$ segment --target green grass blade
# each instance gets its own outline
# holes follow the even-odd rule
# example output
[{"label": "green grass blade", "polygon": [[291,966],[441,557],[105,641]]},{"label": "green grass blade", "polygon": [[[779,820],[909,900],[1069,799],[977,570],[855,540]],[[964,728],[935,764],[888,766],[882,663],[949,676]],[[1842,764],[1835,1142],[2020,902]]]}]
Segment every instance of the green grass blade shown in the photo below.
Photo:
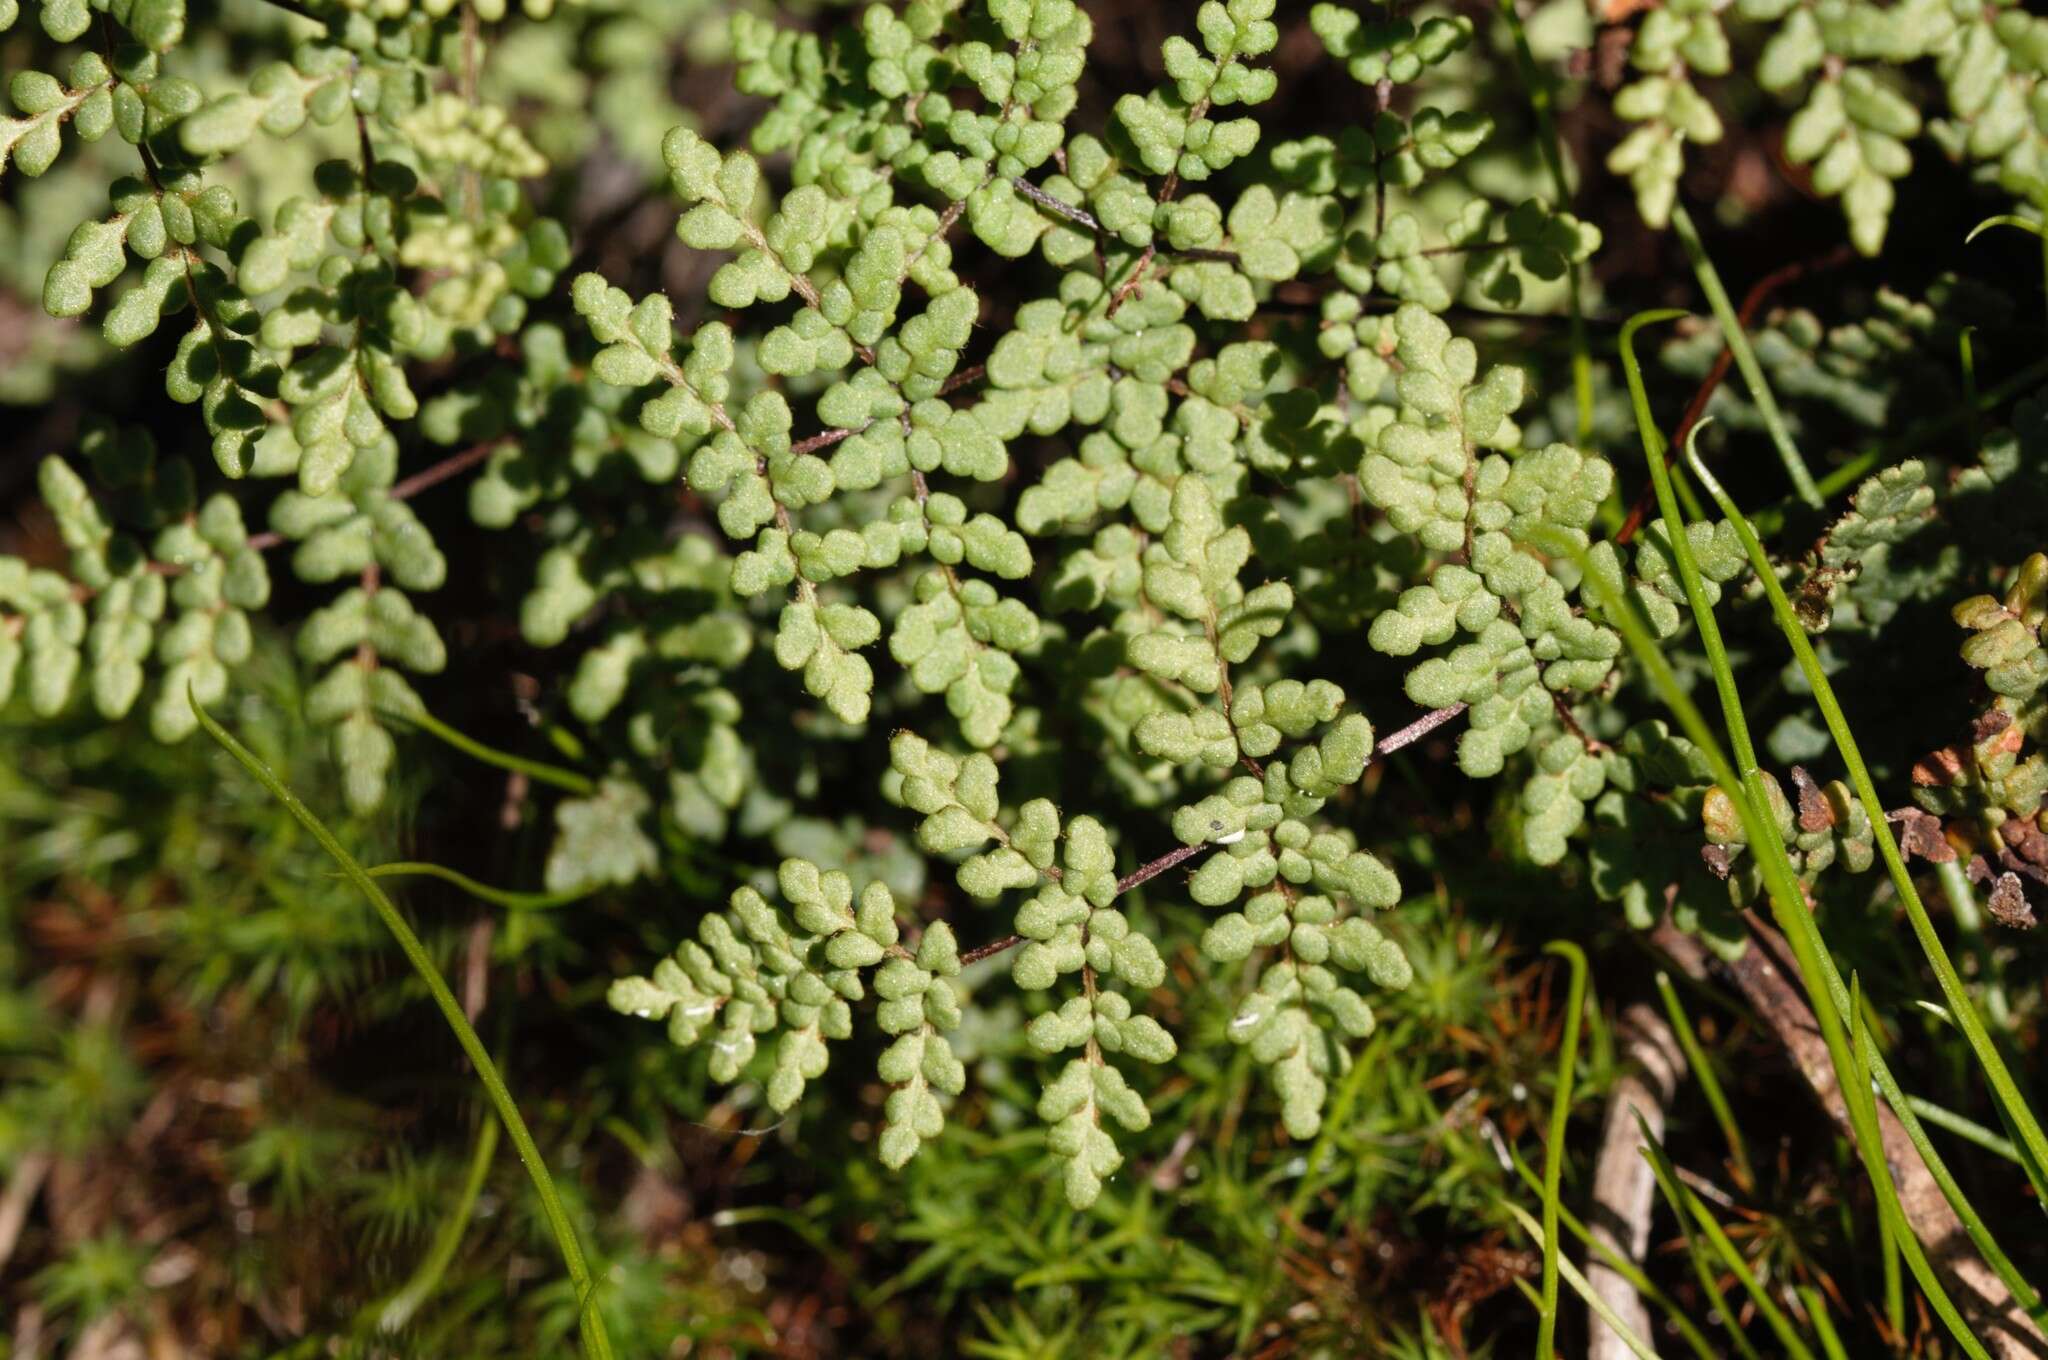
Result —
[{"label": "green grass blade", "polygon": [[1815,1286],[1801,1285],[1796,1291],[1810,1317],[1813,1331],[1820,1342],[1828,1360],[1848,1360],[1848,1355],[1827,1311],[1825,1298]]},{"label": "green grass blade", "polygon": [[408,1281],[381,1305],[373,1305],[368,1311],[377,1328],[387,1333],[401,1331],[432,1296],[460,1246],[485,1181],[498,1143],[500,1125],[496,1119],[487,1118],[480,1123],[470,1166],[454,1210],[442,1222],[425,1256]]},{"label": "green grass blade", "polygon": [[580,1301],[584,1348],[591,1360],[611,1360],[612,1353],[601,1317],[593,1306],[593,1282],[579,1240],[554,1186],[553,1181],[510,1092],[490,1056],[420,941],[384,892],[328,828],[262,761],[208,714],[188,690],[188,702],[200,726],[281,803],[333,859],[370,904],[422,980],[472,1064],[532,1180],[544,1214]]},{"label": "green grass blade", "polygon": [[1927,1123],[1941,1128],[2017,1165],[2023,1163],[2020,1153],[2010,1141],[1984,1126],[1921,1097],[1909,1095],[1904,1098],[1912,1112]]},{"label": "green grass blade", "polygon": [[1991,228],[2001,226],[2017,229],[2033,234],[2040,239],[2044,276],[2044,288],[2048,288],[2048,224],[2012,214],[2002,214],[1990,217],[1981,222],[1966,235],[1965,244],[1970,244],[1981,234]]},{"label": "green grass blade", "polygon": [[[1880,1239],[1885,1316],[1892,1335],[1905,1336],[1905,1303],[1901,1268],[1903,1227],[1880,1209]],[[1855,1018],[1858,1041],[1868,1032],[1868,1017],[1858,978],[1851,974],[1851,1001],[1847,1009]]]},{"label": "green grass blade", "polygon": [[1975,326],[1965,326],[1958,336],[1958,357],[1964,392],[1964,406],[1967,419],[1967,448],[1973,452],[1981,447],[1978,414],[1978,396],[1973,338]]},{"label": "green grass blade", "polygon": [[1542,1309],[1537,1346],[1538,1360],[1550,1360],[1554,1355],[1558,1274],[1561,1257],[1557,1241],[1560,1183],[1586,985],[1587,963],[1580,947],[1566,941],[1551,941],[1544,951],[1565,958],[1571,970],[1544,1169],[1542,1239],[1545,1244],[1542,1281]]},{"label": "green grass blade", "polygon": [[1943,996],[1998,1101],[2019,1132],[2020,1139],[2037,1164],[2048,1164],[2048,1139],[2014,1081],[1946,951],[1907,870],[1865,762],[1830,683],[1759,541],[1732,501],[1689,446],[1687,454],[1696,476],[1730,519],[1770,600],[1773,616],[1786,637],[1809,684],[1858,797],[1870,821],[1877,846],[1916,937],[1933,970]]},{"label": "green grass blade", "polygon": [[1723,336],[1799,498],[1816,509],[1825,503],[1793,439],[1737,314],[1684,205],[1678,202],[1672,209],[1671,222],[1723,332]]},{"label": "green grass blade", "polygon": [[1742,1285],[1777,1338],[1785,1354],[1796,1360],[1816,1360],[1812,1352],[1758,1278],[1699,1196],[1678,1179],[1676,1169],[1638,1112],[1636,1117],[1643,1139],[1643,1153],[1651,1162],[1660,1184],[1691,1216],[1719,1260]]},{"label": "green grass blade", "polygon": [[[1715,779],[1737,809],[1765,880],[1768,904],[1792,950],[1799,979],[1811,1002],[1845,1101],[1853,1141],[1884,1212],[1903,1222],[1877,1124],[1874,1102],[1845,1032],[1834,969],[1767,810],[1766,794],[1732,671],[1674,496],[1633,349],[1633,336],[1642,326],[1682,314],[1666,311],[1641,313],[1623,326],[1620,349],[1635,413],[1676,565],[1708,659],[1729,736],[1742,770],[1739,776],[1625,595],[1590,568],[1584,548],[1566,534],[1537,531],[1530,539],[1579,562],[1590,590],[1630,647],[1649,679],[1706,759]],[[1954,1313],[1916,1240],[1909,1233],[1903,1245],[1917,1280],[1945,1317]],[[1968,1354],[1983,1355],[1982,1347],[1965,1332],[1958,1336]]]},{"label": "green grass blade", "polygon": [[[1524,1210],[1510,1202],[1505,1205],[1523,1229],[1542,1243],[1546,1261],[1553,1259],[1558,1260],[1567,1281],[1599,1319],[1614,1331],[1636,1356],[1644,1360],[1657,1360],[1656,1354],[1644,1340],[1634,1334],[1611,1308],[1593,1292],[1585,1278],[1561,1253],[1553,1236],[1545,1236],[1536,1221]],[[1554,1314],[1554,1306],[1546,1305],[1547,1311]]]},{"label": "green grass blade", "polygon": [[1882,1282],[1885,1320],[1893,1336],[1903,1338],[1906,1334],[1904,1293],[1902,1279],[1900,1241],[1890,1222],[1880,1222]]},{"label": "green grass blade", "polygon": [[595,792],[595,782],[575,771],[501,751],[466,735],[420,707],[388,711],[389,716],[411,724],[432,735],[451,747],[484,763],[525,775],[529,778],[583,796],[588,796]]},{"label": "green grass blade", "polygon": [[[2030,1183],[2034,1188],[2037,1205],[2044,1213],[2048,1213],[2048,1174],[2041,1165],[2032,1160],[2024,1144],[2016,1144],[2014,1149]],[[2006,1112],[1994,1103],[1994,1111],[1998,1116],[2009,1140],[2016,1140],[2016,1133]]]},{"label": "green grass blade", "polygon": [[1660,968],[1655,979],[1668,1019],[1685,1053],[1730,1151],[1739,1183],[1746,1191],[1755,1185],[1754,1173],[1740,1129],[1725,1094],[1668,974]]},{"label": "green grass blade", "polygon": [[[1566,1231],[1598,1256],[1640,1294],[1661,1309],[1699,1360],[1720,1360],[1720,1356],[1697,1325],[1638,1265],[1605,1242],[1594,1238],[1580,1220],[1568,1209],[1560,1205],[1560,1220]],[[1541,1177],[1513,1147],[1508,1149],[1512,1164],[1526,1185],[1540,1196],[1542,1189]],[[1540,1308],[1540,1295],[1535,1301]]]},{"label": "green grass blade", "polygon": [[2012,214],[2002,214],[1989,217],[1978,224],[1965,236],[1965,244],[1971,244],[1979,235],[1992,228],[2001,226],[2019,229],[2048,240],[2048,232],[2041,223]]},{"label": "green grass blade", "polygon": [[399,861],[370,866],[363,871],[372,877],[426,876],[440,879],[485,902],[511,910],[544,910],[568,904],[592,894],[593,888],[580,888],[555,893],[514,891],[492,887],[459,872],[433,862]]},{"label": "green grass blade", "polygon": [[1656,1184],[1684,1239],[1695,1276],[1710,1302],[1713,1315],[1718,1318],[1739,1353],[1748,1360],[1761,1359],[1737,1320],[1714,1273],[1686,1205],[1683,1188],[1676,1178],[1674,1169],[1638,1114],[1638,1124],[1643,1140],[1639,1150],[1651,1167]]},{"label": "green grass blade", "polygon": [[[1988,1354],[1976,1339],[1935,1277],[1921,1245],[1908,1222],[1895,1193],[1880,1195],[1880,1205],[1887,1230],[1893,1233],[1901,1253],[1944,1324],[1967,1353],[1988,1360]],[[1874,1053],[1869,1030],[1860,1012],[1852,1012],[1855,1053],[1859,1066],[1858,1085],[1853,1095],[1845,1092],[1845,1098],[1864,1104],[1874,1103],[1871,1088],[1870,1061]]]}]

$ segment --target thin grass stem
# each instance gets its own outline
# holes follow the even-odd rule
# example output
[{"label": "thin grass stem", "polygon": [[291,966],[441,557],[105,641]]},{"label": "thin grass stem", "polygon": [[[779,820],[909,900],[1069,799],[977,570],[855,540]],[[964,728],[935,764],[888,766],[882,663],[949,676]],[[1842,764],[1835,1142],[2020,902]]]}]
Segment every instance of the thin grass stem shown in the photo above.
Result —
[{"label": "thin grass stem", "polygon": [[1545,952],[1564,958],[1571,969],[1544,1168],[1542,1239],[1545,1245],[1542,1280],[1542,1306],[1536,1354],[1540,1360],[1551,1360],[1554,1355],[1558,1277],[1561,1254],[1556,1246],[1561,1174],[1587,979],[1587,963],[1583,951],[1574,943],[1558,940],[1545,945]]},{"label": "thin grass stem", "polygon": [[1656,1354],[1646,1341],[1636,1335],[1610,1307],[1592,1291],[1589,1282],[1559,1251],[1554,1235],[1545,1235],[1536,1221],[1517,1205],[1508,1202],[1507,1207],[1524,1231],[1541,1241],[1546,1260],[1557,1259],[1567,1282],[1601,1321],[1613,1330],[1633,1354],[1644,1360],[1657,1360]]},{"label": "thin grass stem", "polygon": [[555,893],[514,891],[492,887],[459,872],[431,862],[398,861],[366,867],[365,872],[372,877],[427,876],[440,879],[485,902],[511,910],[546,910],[573,902],[590,895],[593,889],[585,887]]},{"label": "thin grass stem", "polygon": [[442,721],[423,708],[390,711],[390,716],[418,727],[453,748],[480,761],[565,790],[580,796],[588,796],[595,792],[595,782],[575,771],[501,751],[470,737]]},{"label": "thin grass stem", "polygon": [[[1593,1237],[1586,1227],[1571,1211],[1560,1204],[1560,1221],[1567,1232],[1593,1252],[1640,1294],[1659,1307],[1700,1360],[1721,1360],[1705,1335],[1677,1303],[1634,1262],[1606,1242]],[[1512,1164],[1526,1185],[1541,1196],[1542,1178],[1513,1147],[1508,1150]],[[1540,1308],[1540,1294],[1536,1300]]]},{"label": "thin grass stem", "polygon": [[1671,221],[1724,335],[1725,340],[1799,498],[1816,509],[1825,502],[1790,434],[1789,428],[1764,375],[1740,319],[1706,251],[1688,211],[1681,202],[1673,205]]},{"label": "thin grass stem", "polygon": [[1656,975],[1656,982],[1667,1016],[1697,1078],[1713,1115],[1729,1148],[1738,1184],[1746,1191],[1754,1187],[1755,1176],[1741,1132],[1725,1093],[1668,974],[1660,969]]},{"label": "thin grass stem", "polygon": [[1812,1324],[1812,1329],[1828,1360],[1848,1360],[1848,1356],[1827,1309],[1825,1296],[1813,1285],[1796,1286],[1796,1292]]},{"label": "thin grass stem", "polygon": [[281,803],[333,859],[370,904],[424,984],[471,1063],[528,1172],[578,1298],[584,1350],[591,1360],[611,1360],[612,1352],[601,1315],[594,1306],[594,1282],[578,1238],[543,1159],[502,1076],[427,951],[385,893],[319,817],[306,807],[268,766],[211,717],[188,690],[188,702],[200,726]]},{"label": "thin grass stem", "polygon": [[2037,1163],[2048,1163],[2048,1139],[2017,1086],[1933,926],[1906,866],[1863,757],[1827,676],[1759,541],[1732,501],[1689,446],[1687,454],[1695,473],[1732,523],[1770,600],[1774,618],[1786,637],[1809,684],[1867,817],[1896,893],[1906,909],[1911,928],[1931,966],[1947,1006],[1964,1035],[1995,1096],[2020,1132],[2020,1140]]},{"label": "thin grass stem", "polygon": [[1975,326],[1965,326],[1958,337],[1959,364],[1963,383],[1968,449],[1974,453],[1982,447],[1979,426],[1978,396],[1973,341]]},{"label": "thin grass stem", "polygon": [[1943,1129],[1977,1146],[2017,1165],[2023,1162],[2018,1149],[2007,1139],[1980,1124],[1921,1097],[1908,1095],[1905,1099],[1914,1114],[1927,1123]]},{"label": "thin grass stem", "polygon": [[1668,1180],[1671,1192],[1689,1212],[1721,1262],[1742,1285],[1787,1354],[1795,1360],[1815,1360],[1811,1350],[1772,1297],[1701,1198],[1679,1180],[1676,1169],[1638,1112],[1637,1117],[1644,1139],[1644,1153],[1650,1159],[1661,1183]]}]

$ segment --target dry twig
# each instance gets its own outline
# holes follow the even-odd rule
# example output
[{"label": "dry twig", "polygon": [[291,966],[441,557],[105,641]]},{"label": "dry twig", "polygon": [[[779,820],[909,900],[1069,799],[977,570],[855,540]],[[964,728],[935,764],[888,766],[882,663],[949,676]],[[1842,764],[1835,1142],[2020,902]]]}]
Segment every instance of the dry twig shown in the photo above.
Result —
[{"label": "dry twig", "polygon": [[[1656,1191],[1653,1168],[1642,1152],[1644,1127],[1654,1138],[1663,1138],[1666,1110],[1688,1070],[1685,1055],[1664,1017],[1649,1005],[1637,1003],[1626,1008],[1618,1027],[1625,1070],[1610,1091],[1593,1183],[1593,1204],[1587,1227],[1594,1239],[1639,1266],[1646,1258]],[[1585,1272],[1593,1291],[1638,1338],[1655,1335],[1647,1307],[1627,1279],[1597,1255],[1591,1255]],[[1594,1316],[1589,1316],[1588,1360],[1628,1360],[1632,1353],[1622,1337]]]}]

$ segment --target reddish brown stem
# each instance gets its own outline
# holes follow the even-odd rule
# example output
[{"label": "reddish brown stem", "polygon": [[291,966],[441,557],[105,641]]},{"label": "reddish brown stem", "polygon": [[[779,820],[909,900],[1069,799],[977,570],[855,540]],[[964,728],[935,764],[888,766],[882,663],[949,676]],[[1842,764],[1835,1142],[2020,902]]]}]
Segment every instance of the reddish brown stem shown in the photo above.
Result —
[{"label": "reddish brown stem", "polygon": [[[509,435],[475,444],[394,484],[386,494],[392,499],[403,501],[411,498],[474,467],[509,440]],[[267,530],[248,537],[244,546],[259,552],[267,551],[284,543],[286,538],[277,531]],[[152,574],[171,576],[182,574],[185,569],[183,564],[151,561],[146,568]]]},{"label": "reddish brown stem", "polygon": [[1139,291],[1156,253],[1153,245],[1147,245],[1130,274],[1117,288],[1103,314],[1107,317],[1114,316],[1128,298]]},{"label": "reddish brown stem", "polygon": [[475,444],[396,483],[387,494],[394,500],[406,500],[481,463],[502,444],[509,441],[506,436]]},{"label": "reddish brown stem", "polygon": [[962,952],[959,956],[959,961],[963,967],[1004,952],[1024,942],[1024,937],[1017,935],[1011,935],[1000,940]]},{"label": "reddish brown stem", "polygon": [[[864,425],[857,428],[832,428],[807,437],[793,444],[790,449],[793,454],[809,454],[834,445],[854,435],[864,432],[869,427]],[[942,397],[985,378],[986,370],[984,365],[976,365],[950,376],[942,385],[937,395]]]},{"label": "reddish brown stem", "polygon": [[1021,176],[1017,176],[1011,182],[1014,188],[1024,196],[1040,206],[1094,233],[1100,233],[1102,229],[1098,220],[1084,209],[1064,202],[1043,190]]},{"label": "reddish brown stem", "polygon": [[1433,710],[1390,734],[1376,744],[1372,759],[1376,761],[1420,739],[1464,713],[1469,705],[1462,702]]},{"label": "reddish brown stem", "polygon": [[854,435],[862,432],[866,427],[857,428],[839,428],[829,429],[801,440],[791,446],[790,452],[795,455],[811,454],[820,449],[830,447]]},{"label": "reddish brown stem", "polygon": [[1594,739],[1585,731],[1572,712],[1569,704],[1563,695],[1555,691],[1550,691],[1554,710],[1561,722],[1588,752],[1596,752],[1606,749],[1604,744]]},{"label": "reddish brown stem", "polygon": [[[1431,711],[1390,734],[1377,745],[1372,757],[1375,761],[1420,739],[1465,712],[1468,705],[1460,703]],[[1120,895],[1172,869],[1205,850],[1215,848],[1215,842],[1205,842],[1181,846],[1141,866],[1118,880],[1116,892]],[[1025,937],[1014,935],[960,953],[960,962],[964,966],[1006,951],[1023,943]]]},{"label": "reddish brown stem", "polygon": [[1165,872],[1210,846],[1210,842],[1199,842],[1192,845],[1184,845],[1144,865],[1118,880],[1117,891],[1119,895]]}]

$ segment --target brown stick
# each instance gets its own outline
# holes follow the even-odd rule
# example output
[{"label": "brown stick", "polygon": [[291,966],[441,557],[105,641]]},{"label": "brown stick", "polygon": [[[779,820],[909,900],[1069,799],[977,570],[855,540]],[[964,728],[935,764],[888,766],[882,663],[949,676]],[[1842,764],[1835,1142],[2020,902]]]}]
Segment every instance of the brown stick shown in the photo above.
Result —
[{"label": "brown stick", "polygon": [[495,918],[484,914],[474,922],[468,935],[464,977],[463,1008],[469,1020],[474,1023],[486,1004],[488,992],[490,953],[495,927]]},{"label": "brown stick", "polygon": [[[1593,1206],[1587,1223],[1592,1239],[1639,1266],[1646,1260],[1656,1190],[1652,1165],[1642,1152],[1644,1126],[1655,1139],[1663,1138],[1666,1109],[1688,1072],[1684,1053],[1664,1017],[1648,1004],[1635,1003],[1622,1014],[1619,1026],[1625,1070],[1610,1091],[1593,1182]],[[1588,1256],[1586,1274],[1592,1290],[1637,1337],[1655,1335],[1647,1306],[1627,1279],[1596,1252]],[[1626,1360],[1633,1354],[1622,1336],[1589,1312],[1588,1360]]]},{"label": "brown stick", "polygon": [[[1980,1258],[1957,1217],[1888,1104],[1876,1102],[1883,1153],[1895,1183],[1903,1213],[1965,1321],[1998,1360],[2040,1360],[2048,1355],[2048,1341],[1994,1272]],[[1788,943],[1774,927],[1750,910],[1744,917],[1753,940],[1740,959],[1726,966],[1726,974],[1771,1031],[1838,1127],[1846,1134],[1850,1127],[1837,1076],[1816,1020],[1794,979]],[[1652,934],[1650,941],[1691,977],[1704,980],[1712,967],[1703,945],[1665,921]]]}]

